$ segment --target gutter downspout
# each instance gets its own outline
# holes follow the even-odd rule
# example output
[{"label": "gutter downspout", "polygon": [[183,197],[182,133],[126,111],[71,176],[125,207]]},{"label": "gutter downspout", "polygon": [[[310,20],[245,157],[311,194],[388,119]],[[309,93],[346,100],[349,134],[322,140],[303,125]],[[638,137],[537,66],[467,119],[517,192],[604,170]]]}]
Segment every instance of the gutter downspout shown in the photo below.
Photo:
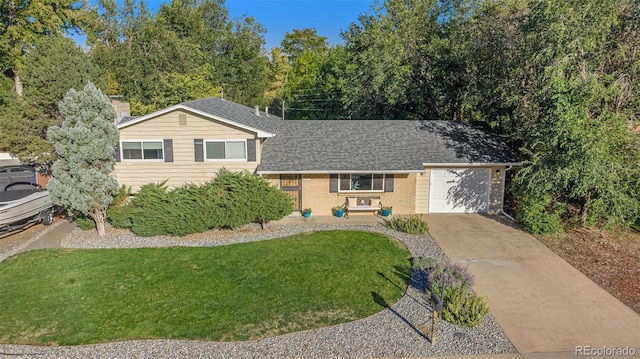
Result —
[{"label": "gutter downspout", "polygon": [[514,165],[509,165],[509,166],[505,168],[502,178],[502,183],[501,202],[500,213],[506,217],[510,220],[514,222],[517,222],[517,220],[508,214],[504,211],[504,204],[505,188],[506,176],[506,172],[512,169]]}]

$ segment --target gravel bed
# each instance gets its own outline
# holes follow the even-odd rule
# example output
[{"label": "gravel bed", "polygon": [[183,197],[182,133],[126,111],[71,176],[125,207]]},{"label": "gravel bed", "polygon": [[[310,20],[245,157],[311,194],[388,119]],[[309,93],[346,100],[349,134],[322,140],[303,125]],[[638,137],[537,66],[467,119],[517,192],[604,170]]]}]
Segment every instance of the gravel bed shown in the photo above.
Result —
[{"label": "gravel bed", "polygon": [[[431,303],[424,291],[427,279],[418,271],[414,271],[410,285],[404,297],[390,307],[372,316],[348,323],[257,340],[240,342],[213,342],[182,340],[139,340],[70,347],[53,347],[10,345],[0,345],[0,358],[32,357],[43,358],[257,358],[351,358],[416,357],[450,355],[469,355],[515,353],[515,349],[489,313],[477,328],[462,328],[439,319],[435,345],[422,333],[431,328]],[[389,230],[381,225],[313,225],[272,227],[262,230],[254,226],[248,226],[236,231],[212,231],[202,235],[180,239],[168,237],[139,238],[127,231],[111,230],[105,238],[98,240],[77,229],[62,240],[62,246],[68,248],[120,248],[182,246],[212,246],[271,239],[308,231],[341,229],[362,230],[384,234],[402,241],[410,251],[412,256],[429,256],[444,261],[449,261],[436,242],[427,235],[417,236]]]}]

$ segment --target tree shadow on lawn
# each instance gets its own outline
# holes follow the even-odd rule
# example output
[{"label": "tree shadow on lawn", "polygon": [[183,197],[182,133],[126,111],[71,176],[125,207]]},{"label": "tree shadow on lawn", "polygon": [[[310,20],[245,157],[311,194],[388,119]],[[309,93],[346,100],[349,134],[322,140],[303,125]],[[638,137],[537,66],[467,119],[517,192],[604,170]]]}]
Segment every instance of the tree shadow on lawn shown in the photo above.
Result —
[{"label": "tree shadow on lawn", "polygon": [[[394,273],[398,278],[402,279],[406,286],[410,286],[416,289],[420,292],[426,292],[427,286],[427,276],[424,271],[416,269],[412,269],[410,277],[402,267],[396,266]],[[405,292],[404,296],[408,297],[427,310],[431,311],[432,307],[429,303],[419,299],[406,292],[406,289],[399,286],[385,275],[384,273],[377,271],[377,274],[394,286],[400,290]]]},{"label": "tree shadow on lawn", "polygon": [[403,316],[394,309],[386,302],[384,298],[377,293],[372,291],[371,294],[373,299],[375,303],[388,310],[401,320],[407,325],[415,332],[426,340],[431,341],[424,333]]}]

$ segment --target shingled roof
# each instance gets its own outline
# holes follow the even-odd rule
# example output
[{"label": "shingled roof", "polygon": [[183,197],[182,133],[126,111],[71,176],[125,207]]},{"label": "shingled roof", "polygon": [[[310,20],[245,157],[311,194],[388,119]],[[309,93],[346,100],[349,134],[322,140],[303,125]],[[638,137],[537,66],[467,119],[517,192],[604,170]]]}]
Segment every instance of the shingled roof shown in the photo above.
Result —
[{"label": "shingled roof", "polygon": [[322,120],[318,121],[283,121],[278,129],[277,135],[266,140],[263,147],[261,162],[257,169],[259,174],[274,173],[345,173],[351,172],[394,173],[424,172],[424,165],[479,165],[499,164],[504,165],[517,164],[518,160],[508,148],[498,138],[483,130],[465,123],[445,121],[343,120]]},{"label": "shingled roof", "polygon": [[215,97],[202,99],[181,103],[144,116],[136,117],[127,116],[122,118],[118,124],[119,128],[126,127],[175,110],[183,110],[193,112],[207,117],[261,133],[267,137],[276,133],[278,126],[282,120],[279,116],[269,115],[263,111],[259,111],[257,116],[254,108],[253,108]]}]

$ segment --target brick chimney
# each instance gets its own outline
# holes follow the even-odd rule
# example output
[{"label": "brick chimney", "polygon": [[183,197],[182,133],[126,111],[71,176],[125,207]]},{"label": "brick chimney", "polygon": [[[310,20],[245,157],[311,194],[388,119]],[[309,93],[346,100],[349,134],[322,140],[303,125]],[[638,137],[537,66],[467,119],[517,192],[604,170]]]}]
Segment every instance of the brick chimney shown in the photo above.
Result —
[{"label": "brick chimney", "polygon": [[124,116],[130,116],[130,104],[122,101],[123,96],[119,95],[113,95],[109,96],[111,103],[117,114],[116,118],[113,120],[117,124]]}]

